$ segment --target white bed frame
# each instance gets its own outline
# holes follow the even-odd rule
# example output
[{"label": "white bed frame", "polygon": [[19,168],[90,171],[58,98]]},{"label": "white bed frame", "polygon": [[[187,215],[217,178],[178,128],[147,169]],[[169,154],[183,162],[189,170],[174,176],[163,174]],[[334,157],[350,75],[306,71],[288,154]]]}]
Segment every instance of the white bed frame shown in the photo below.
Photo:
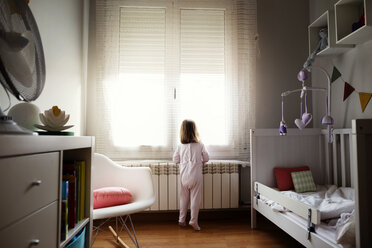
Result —
[{"label": "white bed frame", "polygon": [[[372,187],[368,187],[368,177],[372,176],[372,149],[368,152],[368,146],[372,148],[372,120],[362,119],[364,120],[353,120],[351,129],[337,129],[333,130],[334,143],[328,145],[328,131],[317,129],[306,129],[301,131],[297,129],[288,129],[288,136],[279,136],[277,129],[261,129],[251,130],[251,187],[252,193],[251,224],[252,228],[256,228],[256,211],[259,212],[286,232],[306,247],[338,247],[338,245],[322,237],[313,231],[314,226],[320,223],[321,216],[318,210],[283,195],[272,187],[276,187],[273,168],[278,167],[297,167],[305,164],[310,167],[316,184],[335,184],[339,186],[355,187],[356,193],[356,247],[372,247],[372,237],[368,233],[372,215],[368,213],[369,202],[372,195]],[[301,225],[282,213],[273,212],[271,208],[257,199],[261,195],[275,201],[305,219],[310,220],[308,227]]]}]

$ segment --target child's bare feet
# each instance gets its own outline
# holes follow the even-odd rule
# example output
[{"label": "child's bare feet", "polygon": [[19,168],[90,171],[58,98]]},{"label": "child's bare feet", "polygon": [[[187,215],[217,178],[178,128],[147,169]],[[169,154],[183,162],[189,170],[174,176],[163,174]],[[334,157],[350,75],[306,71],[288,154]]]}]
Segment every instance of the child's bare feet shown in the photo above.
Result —
[{"label": "child's bare feet", "polygon": [[191,225],[195,231],[200,231],[201,229],[197,223],[189,223],[190,227]]},{"label": "child's bare feet", "polygon": [[180,222],[177,224],[181,227],[186,227],[186,223],[184,222]]}]

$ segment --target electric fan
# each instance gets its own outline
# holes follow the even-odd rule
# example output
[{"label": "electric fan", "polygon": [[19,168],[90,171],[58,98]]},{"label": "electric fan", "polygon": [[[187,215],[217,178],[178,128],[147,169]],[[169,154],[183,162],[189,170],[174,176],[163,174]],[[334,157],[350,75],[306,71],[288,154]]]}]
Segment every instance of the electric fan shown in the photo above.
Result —
[{"label": "electric fan", "polygon": [[[19,100],[29,102],[38,98],[43,89],[45,81],[45,62],[41,39],[36,22],[28,5],[26,0],[0,0],[0,82],[5,90],[11,93]],[[18,126],[10,117],[5,115],[0,108],[0,134],[36,134]]]}]

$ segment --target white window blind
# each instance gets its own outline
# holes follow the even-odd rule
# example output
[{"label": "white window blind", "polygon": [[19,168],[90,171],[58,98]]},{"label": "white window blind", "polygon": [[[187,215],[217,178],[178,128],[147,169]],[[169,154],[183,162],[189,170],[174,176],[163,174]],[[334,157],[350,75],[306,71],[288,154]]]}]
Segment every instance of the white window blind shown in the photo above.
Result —
[{"label": "white window blind", "polygon": [[157,8],[120,7],[119,51],[119,72],[118,79],[110,83],[109,87],[107,87],[107,94],[109,96],[109,107],[110,119],[113,136],[113,144],[118,147],[159,146],[166,146],[166,131],[167,125],[165,113],[164,95],[165,89],[164,75],[165,65],[165,9]]},{"label": "white window blind", "polygon": [[228,137],[231,121],[228,116],[226,107],[230,104],[228,97],[227,86],[225,71],[225,10],[191,9],[180,9],[180,86],[178,117],[177,122],[181,123],[183,119],[192,119],[197,123],[199,131],[204,141],[208,145],[228,145]]},{"label": "white window blind", "polygon": [[95,83],[90,85],[88,98],[94,99],[95,104],[88,104],[88,119],[94,120],[87,125],[88,134],[96,136],[96,150],[114,159],[169,159],[179,141],[179,128],[182,120],[187,118],[195,120],[203,143],[207,145],[213,159],[249,159],[249,128],[254,126],[254,98],[251,93],[254,89],[256,16],[256,2],[252,0],[239,0],[225,1],[205,0],[201,1],[191,0],[151,0],[119,0],[115,1],[97,0],[96,9],[96,37],[97,41]]},{"label": "white window blind", "polygon": [[218,74],[223,75],[225,72],[225,10],[190,9],[181,9],[180,28],[181,40],[180,44],[181,56],[181,74]]},{"label": "white window blind", "polygon": [[165,8],[127,7],[120,7],[120,28],[119,32],[120,46],[120,56],[119,60],[120,72],[132,74],[134,73],[144,75],[142,74],[164,75],[165,63],[165,50],[166,12]]}]

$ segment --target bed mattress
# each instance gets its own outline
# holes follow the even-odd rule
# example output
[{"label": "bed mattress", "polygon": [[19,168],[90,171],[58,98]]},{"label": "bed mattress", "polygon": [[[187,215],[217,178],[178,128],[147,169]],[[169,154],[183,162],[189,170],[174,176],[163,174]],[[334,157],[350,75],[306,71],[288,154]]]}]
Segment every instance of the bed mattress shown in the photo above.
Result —
[{"label": "bed mattress", "polygon": [[[319,186],[318,184],[316,192],[301,193],[297,193],[293,191],[282,191],[281,193],[290,197],[291,198],[304,203],[321,211],[322,218],[323,222],[315,227],[315,231],[318,235],[334,244],[335,247],[341,247],[346,248],[353,247],[353,245],[337,244],[337,232],[342,224],[342,220],[354,210],[354,190],[351,188],[338,188],[332,185],[326,186]],[[304,227],[307,227],[307,220],[284,208],[279,204],[269,199],[265,198],[265,196],[261,196],[260,201],[271,208],[272,212],[280,212],[292,221]],[[342,219],[339,219],[341,215]]]}]

